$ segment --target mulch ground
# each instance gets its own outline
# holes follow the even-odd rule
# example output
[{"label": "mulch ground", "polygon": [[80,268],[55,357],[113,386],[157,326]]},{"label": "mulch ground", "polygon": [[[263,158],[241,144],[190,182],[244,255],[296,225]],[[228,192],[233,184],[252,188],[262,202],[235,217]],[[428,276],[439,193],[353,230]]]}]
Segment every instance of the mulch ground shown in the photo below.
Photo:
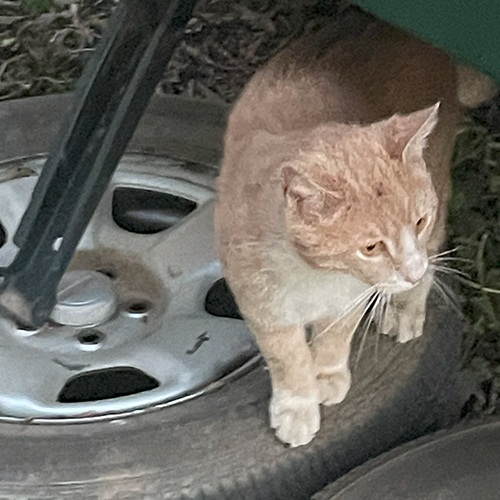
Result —
[{"label": "mulch ground", "polygon": [[[192,97],[217,99],[232,103],[255,70],[292,39],[318,25],[328,16],[335,15],[337,9],[335,0],[310,1],[260,0],[203,0],[198,3],[195,15],[188,25],[184,37],[177,48],[158,88],[158,92],[188,95]],[[118,2],[111,0],[83,1],[72,3],[66,1],[38,0],[0,0],[0,100],[68,91],[72,89],[87,59],[100,39],[108,17]]]}]

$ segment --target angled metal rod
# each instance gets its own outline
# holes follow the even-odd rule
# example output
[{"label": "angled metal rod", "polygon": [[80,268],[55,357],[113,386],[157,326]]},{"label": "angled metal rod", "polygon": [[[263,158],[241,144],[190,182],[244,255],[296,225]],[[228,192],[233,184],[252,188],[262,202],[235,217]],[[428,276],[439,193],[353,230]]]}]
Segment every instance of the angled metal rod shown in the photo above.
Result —
[{"label": "angled metal rod", "polygon": [[37,327],[47,321],[55,304],[57,286],[91,217],[95,210],[123,153],[172,54],[174,48],[192,14],[196,0],[123,0],[110,20],[107,34],[89,63],[79,84],[77,101],[42,171],[31,201],[14,238],[19,250],[12,264],[2,271],[3,279],[0,290],[0,308],[23,325]]}]

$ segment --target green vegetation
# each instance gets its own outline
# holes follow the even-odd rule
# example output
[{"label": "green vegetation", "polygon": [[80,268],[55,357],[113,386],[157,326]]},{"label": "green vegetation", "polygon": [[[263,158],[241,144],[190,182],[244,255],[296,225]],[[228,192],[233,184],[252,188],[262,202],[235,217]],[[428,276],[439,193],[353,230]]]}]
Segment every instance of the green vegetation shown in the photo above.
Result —
[{"label": "green vegetation", "polygon": [[[463,348],[463,360],[465,369],[477,383],[474,392],[478,394],[485,391],[478,386],[488,383],[492,394],[500,388],[500,134],[496,135],[491,134],[483,127],[471,122],[466,129],[457,139],[452,167],[453,191],[449,209],[449,220],[448,231],[450,248],[457,250],[449,254],[449,265],[461,273],[451,272],[456,278],[460,287],[459,294],[465,318],[465,332]],[[482,406],[490,405],[493,411],[494,401],[484,401],[484,393],[479,399]]]},{"label": "green vegetation", "polygon": [[53,0],[21,0],[21,2],[26,9],[35,15],[40,15],[50,11],[54,4]]}]

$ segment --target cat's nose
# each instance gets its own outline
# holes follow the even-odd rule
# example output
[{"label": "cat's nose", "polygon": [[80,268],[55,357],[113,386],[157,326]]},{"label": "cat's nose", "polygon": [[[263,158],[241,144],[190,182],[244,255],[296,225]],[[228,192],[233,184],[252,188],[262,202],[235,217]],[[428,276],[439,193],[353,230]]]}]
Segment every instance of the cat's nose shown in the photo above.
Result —
[{"label": "cat's nose", "polygon": [[400,264],[398,271],[403,278],[409,283],[414,284],[421,280],[427,271],[428,265],[428,259],[426,253],[419,244],[418,239],[414,231],[404,227],[402,234],[402,252]]},{"label": "cat's nose", "polygon": [[414,255],[405,262],[400,271],[405,280],[413,284],[414,284],[421,280],[425,274],[427,270],[428,266],[428,261],[426,257],[420,253]]}]

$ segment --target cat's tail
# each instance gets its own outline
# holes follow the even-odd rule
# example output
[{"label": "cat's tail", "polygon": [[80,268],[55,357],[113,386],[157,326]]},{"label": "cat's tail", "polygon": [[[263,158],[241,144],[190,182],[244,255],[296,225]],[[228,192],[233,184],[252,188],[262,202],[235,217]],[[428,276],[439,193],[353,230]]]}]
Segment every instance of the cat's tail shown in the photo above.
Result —
[{"label": "cat's tail", "polygon": [[474,108],[494,97],[498,89],[496,83],[488,76],[476,70],[469,66],[458,64],[457,66],[458,92],[458,99],[461,104],[468,108]]}]

